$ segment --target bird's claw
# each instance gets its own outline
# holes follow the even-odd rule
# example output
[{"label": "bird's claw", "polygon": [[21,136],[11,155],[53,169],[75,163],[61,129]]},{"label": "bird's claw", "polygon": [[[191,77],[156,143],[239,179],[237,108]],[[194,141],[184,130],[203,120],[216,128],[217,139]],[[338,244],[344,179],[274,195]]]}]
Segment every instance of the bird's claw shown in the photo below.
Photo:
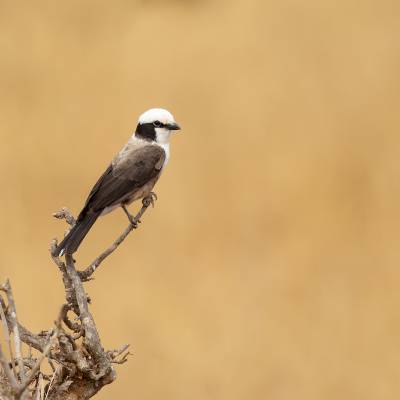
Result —
[{"label": "bird's claw", "polygon": [[131,219],[130,222],[133,228],[133,229],[137,229],[137,225],[138,225],[136,221],[133,219]]},{"label": "bird's claw", "polygon": [[136,218],[131,215],[130,216],[129,220],[131,224],[133,227],[133,229],[137,229],[138,225],[141,221],[136,219]]},{"label": "bird's claw", "polygon": [[153,209],[154,207],[155,202],[158,198],[155,192],[150,192],[150,194],[144,198],[143,198],[142,202],[145,207],[152,205]]}]

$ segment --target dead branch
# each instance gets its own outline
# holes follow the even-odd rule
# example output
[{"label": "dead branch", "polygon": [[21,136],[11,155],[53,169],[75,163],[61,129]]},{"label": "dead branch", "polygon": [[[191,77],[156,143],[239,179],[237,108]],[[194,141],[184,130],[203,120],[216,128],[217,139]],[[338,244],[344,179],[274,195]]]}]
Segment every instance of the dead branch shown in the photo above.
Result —
[{"label": "dead branch", "polygon": [[21,395],[33,380],[35,379],[43,361],[48,355],[50,351],[54,345],[59,334],[59,331],[57,327],[53,332],[53,333],[39,358],[36,361],[32,367],[32,364],[29,366],[31,369],[30,373],[26,380],[20,386],[17,392],[17,395]]},{"label": "dead branch", "polygon": [[17,315],[15,303],[13,293],[8,279],[6,283],[0,286],[0,290],[4,291],[6,293],[8,301],[10,320],[10,327],[13,334],[14,341],[15,347],[15,354],[16,354],[15,358],[18,364],[19,374],[19,379],[23,384],[25,380],[25,374],[22,356],[21,349],[21,342],[18,323],[17,320]]},{"label": "dead branch", "polygon": [[[57,240],[53,240],[50,245],[50,252],[53,261],[60,271],[64,286],[66,303],[62,305],[57,321],[52,329],[36,334],[31,332],[19,323],[12,289],[9,281],[0,286],[0,291],[4,292],[5,298],[0,295],[0,315],[4,335],[8,348],[8,360],[0,346],[0,399],[13,400],[53,400],[88,399],[94,396],[101,388],[115,380],[116,375],[112,364],[122,364],[127,361],[129,344],[117,350],[104,351],[95,322],[89,308],[89,300],[82,283],[89,280],[102,262],[117,249],[133,229],[136,229],[147,208],[154,203],[153,194],[144,200],[141,209],[134,217],[126,210],[130,223],[120,236],[87,267],[81,271],[76,270],[75,261],[71,255],[65,254],[65,261],[55,255]],[[63,208],[53,216],[65,220],[71,228],[77,221],[67,208]],[[44,362],[48,363],[53,371],[51,375],[46,375],[40,370]],[[29,347],[28,356],[24,355],[23,344]],[[76,319],[69,317],[69,313],[75,314]]]},{"label": "dead branch", "polygon": [[9,362],[4,355],[0,345],[0,362],[2,366],[3,371],[6,375],[9,384],[12,388],[16,388],[17,386],[17,381],[10,367],[10,363]]},{"label": "dead branch", "polygon": [[[10,330],[7,319],[6,318],[4,310],[5,308],[5,304],[2,298],[0,296],[0,316],[2,323],[3,329],[3,333],[5,337],[8,346],[8,350],[10,355],[10,359],[14,359],[13,355],[13,351],[11,341],[9,330]],[[12,368],[14,369],[14,364],[12,364]],[[13,371],[14,373],[15,375],[15,371]]]},{"label": "dead branch", "polygon": [[53,214],[53,218],[54,217],[58,219],[65,219],[67,223],[67,224],[71,226],[71,228],[75,225],[76,221],[76,220],[70,211],[65,207],[62,208],[62,209],[57,212]]}]

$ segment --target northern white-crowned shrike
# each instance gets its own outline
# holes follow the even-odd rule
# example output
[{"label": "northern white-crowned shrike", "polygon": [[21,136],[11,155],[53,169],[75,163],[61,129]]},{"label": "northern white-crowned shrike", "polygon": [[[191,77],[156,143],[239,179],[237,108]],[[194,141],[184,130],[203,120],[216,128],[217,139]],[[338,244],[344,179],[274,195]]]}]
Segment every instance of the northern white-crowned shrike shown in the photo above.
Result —
[{"label": "northern white-crowned shrike", "polygon": [[152,190],[169,158],[169,140],[172,132],[180,129],[171,113],[164,109],[154,108],[145,112],[139,117],[138,124],[134,133],[127,143],[114,158],[109,166],[91,190],[85,204],[76,221],[75,225],[57,247],[54,255],[72,254],[76,251],[86,235],[99,216],[110,212],[120,206],[127,212],[125,206],[139,199],[152,196]]}]

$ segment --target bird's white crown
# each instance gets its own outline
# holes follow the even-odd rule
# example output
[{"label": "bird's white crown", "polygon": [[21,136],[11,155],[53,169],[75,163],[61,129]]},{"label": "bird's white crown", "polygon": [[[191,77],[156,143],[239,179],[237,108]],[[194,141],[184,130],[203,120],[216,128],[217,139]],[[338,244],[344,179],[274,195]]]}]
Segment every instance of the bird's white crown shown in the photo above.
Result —
[{"label": "bird's white crown", "polygon": [[138,121],[140,124],[151,123],[155,121],[159,121],[164,124],[175,123],[175,121],[173,115],[168,111],[164,109],[160,108],[153,108],[146,111],[142,114],[140,116]]}]

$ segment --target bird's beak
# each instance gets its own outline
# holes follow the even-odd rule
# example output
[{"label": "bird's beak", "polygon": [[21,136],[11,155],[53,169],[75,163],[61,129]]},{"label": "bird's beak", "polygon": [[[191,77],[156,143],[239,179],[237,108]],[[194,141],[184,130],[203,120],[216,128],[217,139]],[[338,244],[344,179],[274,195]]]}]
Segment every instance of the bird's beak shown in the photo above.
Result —
[{"label": "bird's beak", "polygon": [[167,124],[168,129],[171,130],[180,130],[181,128],[178,124],[174,122],[175,123],[171,123]]}]

